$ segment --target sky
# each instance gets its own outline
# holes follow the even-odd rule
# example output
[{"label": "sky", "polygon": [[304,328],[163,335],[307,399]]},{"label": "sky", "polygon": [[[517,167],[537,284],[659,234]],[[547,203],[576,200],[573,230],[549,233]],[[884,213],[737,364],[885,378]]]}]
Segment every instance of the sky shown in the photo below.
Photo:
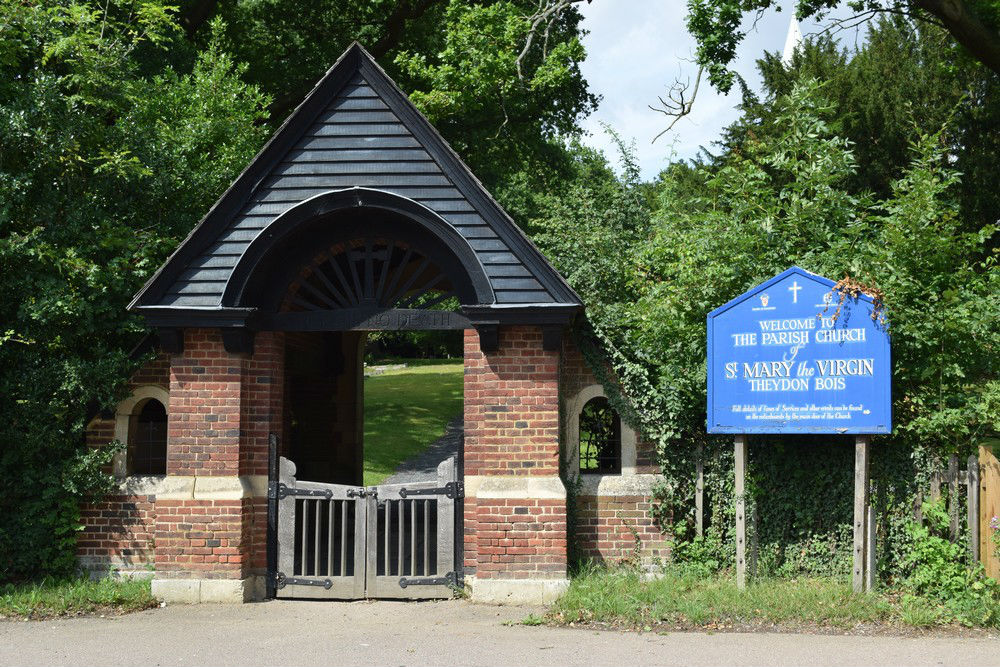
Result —
[{"label": "sky", "polygon": [[[594,0],[577,5],[584,17],[582,27],[590,33],[582,39],[588,55],[580,67],[593,92],[603,97],[600,107],[582,124],[588,134],[583,143],[603,150],[613,162],[618,154],[601,125],[610,124],[626,141],[634,140],[643,179],[653,179],[671,159],[688,159],[696,156],[701,146],[711,149],[722,128],[736,119],[740,95],[736,85],[728,96],[722,96],[703,80],[691,114],[681,119],[671,131],[652,143],[653,138],[669,125],[670,119],[647,108],[657,104],[657,96],[666,94],[669,84],[679,77],[693,82],[698,68],[692,64],[695,45],[685,26],[686,0]],[[769,11],[740,45],[735,68],[755,90],[760,87],[754,62],[766,51],[783,51],[793,4],[786,0],[784,12]],[[801,23],[802,34],[807,37],[824,27],[808,20]],[[841,42],[857,39],[856,31],[839,33]]]}]

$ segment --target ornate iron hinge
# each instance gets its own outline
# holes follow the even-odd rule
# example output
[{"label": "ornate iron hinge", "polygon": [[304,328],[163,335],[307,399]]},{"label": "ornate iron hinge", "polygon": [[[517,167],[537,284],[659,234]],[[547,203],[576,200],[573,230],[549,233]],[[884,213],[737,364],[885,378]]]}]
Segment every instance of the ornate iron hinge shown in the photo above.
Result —
[{"label": "ornate iron hinge", "polygon": [[413,489],[401,488],[398,493],[400,497],[405,499],[409,496],[428,495],[438,496],[443,495],[450,499],[464,498],[464,482],[449,482],[443,487],[424,489]]},{"label": "ornate iron hinge", "polygon": [[317,586],[322,587],[328,590],[332,588],[332,582],[329,578],[321,580],[290,577],[286,577],[284,573],[278,572],[276,575],[276,588],[281,589],[288,585],[294,585]]},{"label": "ornate iron hinge", "polygon": [[333,493],[331,489],[320,490],[316,489],[305,489],[293,487],[289,487],[283,483],[278,483],[277,496],[279,500],[289,496],[321,497],[329,500],[333,498]]},{"label": "ornate iron hinge", "polygon": [[455,572],[451,571],[440,577],[407,578],[403,577],[399,579],[399,585],[402,589],[410,586],[433,585],[445,585],[453,587],[457,587],[457,576]]}]

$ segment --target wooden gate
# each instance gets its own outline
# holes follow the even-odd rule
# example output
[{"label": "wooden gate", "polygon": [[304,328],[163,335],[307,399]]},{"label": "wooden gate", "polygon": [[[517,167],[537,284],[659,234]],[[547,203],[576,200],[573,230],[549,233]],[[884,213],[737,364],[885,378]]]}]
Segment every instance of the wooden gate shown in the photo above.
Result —
[{"label": "wooden gate", "polygon": [[431,598],[450,597],[458,583],[455,564],[456,502],[463,495],[453,456],[440,464],[434,481],[364,487],[321,483],[296,480],[294,463],[281,456],[276,487],[277,519],[277,566],[275,595],[281,598],[355,599],[369,597],[392,598]]}]

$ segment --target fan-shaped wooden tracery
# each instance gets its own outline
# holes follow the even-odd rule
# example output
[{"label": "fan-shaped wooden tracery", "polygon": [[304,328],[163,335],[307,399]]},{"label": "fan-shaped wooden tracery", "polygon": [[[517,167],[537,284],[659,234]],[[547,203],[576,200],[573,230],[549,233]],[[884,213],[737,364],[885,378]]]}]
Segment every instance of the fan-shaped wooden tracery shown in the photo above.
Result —
[{"label": "fan-shaped wooden tracery", "polygon": [[457,313],[458,298],[449,275],[420,249],[405,242],[379,237],[367,237],[337,244],[315,257],[290,285],[281,309],[282,314],[337,313],[354,318],[354,328],[459,328],[467,325],[467,319]]}]

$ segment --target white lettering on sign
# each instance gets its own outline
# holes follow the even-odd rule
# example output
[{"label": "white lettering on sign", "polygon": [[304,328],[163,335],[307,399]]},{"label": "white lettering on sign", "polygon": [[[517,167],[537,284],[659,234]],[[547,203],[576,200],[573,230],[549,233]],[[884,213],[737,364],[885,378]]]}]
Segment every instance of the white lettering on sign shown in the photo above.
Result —
[{"label": "white lettering on sign", "polygon": [[758,322],[762,331],[779,331],[802,330],[802,329],[811,330],[816,328],[817,318],[808,318],[762,320]]},{"label": "white lettering on sign", "polygon": [[826,360],[814,360],[820,376],[836,376],[840,377],[849,376],[872,376],[874,373],[874,359],[828,359]]},{"label": "white lettering on sign", "polygon": [[862,328],[840,329],[829,329],[825,328],[815,332],[815,343],[866,342],[866,331]]},{"label": "white lettering on sign", "polygon": [[790,377],[792,367],[794,362],[777,361],[765,362],[758,361],[752,364],[746,363],[743,364],[744,378],[774,377]]}]

